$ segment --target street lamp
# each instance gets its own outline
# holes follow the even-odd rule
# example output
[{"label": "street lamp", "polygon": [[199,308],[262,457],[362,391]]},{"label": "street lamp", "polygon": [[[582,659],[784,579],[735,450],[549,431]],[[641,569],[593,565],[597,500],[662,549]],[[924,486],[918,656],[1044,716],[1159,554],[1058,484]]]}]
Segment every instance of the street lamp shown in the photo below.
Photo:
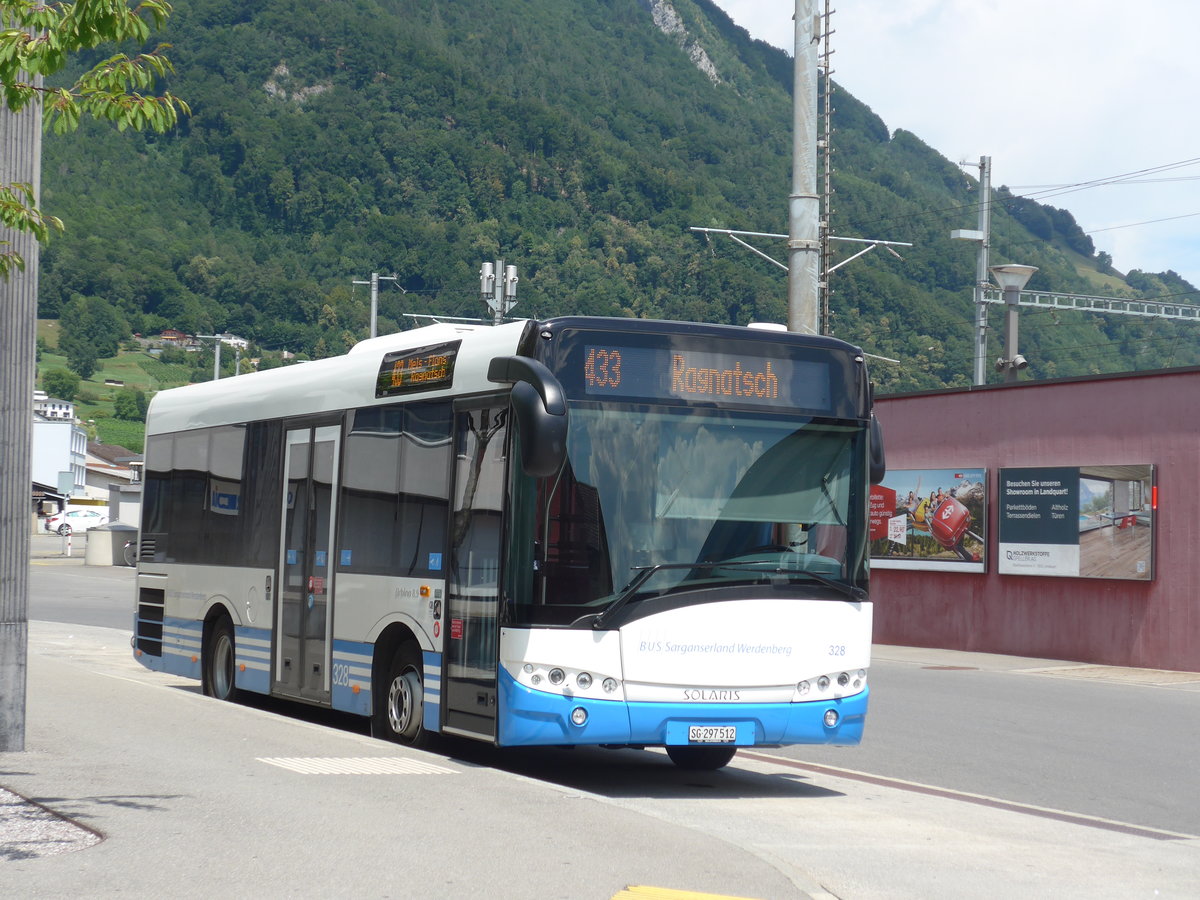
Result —
[{"label": "street lamp", "polygon": [[1018,312],[1019,294],[1031,277],[1038,269],[1032,266],[1016,264],[989,266],[994,278],[1003,291],[1005,306],[1005,348],[1007,356],[998,358],[996,362],[997,371],[1003,372],[1005,383],[1015,383],[1018,379],[1018,372],[1027,366],[1027,360],[1017,352],[1018,340]]}]

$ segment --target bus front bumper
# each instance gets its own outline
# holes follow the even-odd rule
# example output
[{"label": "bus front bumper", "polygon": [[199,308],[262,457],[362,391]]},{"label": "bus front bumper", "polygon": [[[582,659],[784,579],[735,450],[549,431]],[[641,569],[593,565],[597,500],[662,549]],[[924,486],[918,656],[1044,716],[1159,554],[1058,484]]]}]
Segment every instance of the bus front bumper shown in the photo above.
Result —
[{"label": "bus front bumper", "polygon": [[671,703],[610,701],[573,697],[534,690],[520,684],[501,668],[498,679],[501,699],[497,736],[499,746],[574,745],[678,745],[695,743],[693,727],[720,729],[736,728],[736,736],[729,741],[730,731],[700,731],[705,737],[719,733],[722,743],[738,746],[802,744],[856,745],[861,741],[868,703],[869,689],[846,698],[790,703]]}]

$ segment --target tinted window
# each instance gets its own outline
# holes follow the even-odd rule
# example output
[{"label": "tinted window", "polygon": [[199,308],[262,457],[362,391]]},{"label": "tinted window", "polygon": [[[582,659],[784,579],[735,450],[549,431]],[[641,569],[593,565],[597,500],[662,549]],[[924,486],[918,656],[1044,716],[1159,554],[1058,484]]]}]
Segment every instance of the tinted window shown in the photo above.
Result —
[{"label": "tinted window", "polygon": [[264,567],[272,566],[277,545],[280,495],[280,424],[276,422],[222,427],[151,437],[147,446],[142,521],[143,538],[151,542],[155,561]]},{"label": "tinted window", "polygon": [[451,416],[450,403],[440,402],[358,410],[350,414],[344,451],[339,558],[341,571],[422,577],[443,577],[443,556],[446,533]]}]

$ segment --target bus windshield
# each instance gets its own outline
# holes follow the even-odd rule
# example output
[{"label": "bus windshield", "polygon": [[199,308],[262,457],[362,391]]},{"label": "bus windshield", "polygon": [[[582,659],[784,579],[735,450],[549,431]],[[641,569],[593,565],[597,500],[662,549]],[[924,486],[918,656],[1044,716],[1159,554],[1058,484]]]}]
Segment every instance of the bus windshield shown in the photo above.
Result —
[{"label": "bus windshield", "polygon": [[612,604],[648,596],[772,580],[806,586],[831,583],[853,594],[862,569],[860,524],[851,511],[862,501],[862,427],[782,414],[631,404],[572,403],[567,464],[558,480],[547,479],[539,489],[536,513],[537,571],[527,603],[519,604],[518,619],[528,624],[569,624],[603,612]]}]

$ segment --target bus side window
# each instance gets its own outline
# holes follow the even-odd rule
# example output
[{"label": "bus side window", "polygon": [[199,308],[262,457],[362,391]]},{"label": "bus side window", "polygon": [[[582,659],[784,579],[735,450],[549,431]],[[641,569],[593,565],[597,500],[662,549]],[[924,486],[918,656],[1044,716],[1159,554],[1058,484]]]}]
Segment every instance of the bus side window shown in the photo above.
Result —
[{"label": "bus side window", "polygon": [[449,498],[448,484],[451,416],[451,404],[443,401],[353,410],[344,448],[339,560],[343,571],[409,577],[444,577],[443,566]]}]

